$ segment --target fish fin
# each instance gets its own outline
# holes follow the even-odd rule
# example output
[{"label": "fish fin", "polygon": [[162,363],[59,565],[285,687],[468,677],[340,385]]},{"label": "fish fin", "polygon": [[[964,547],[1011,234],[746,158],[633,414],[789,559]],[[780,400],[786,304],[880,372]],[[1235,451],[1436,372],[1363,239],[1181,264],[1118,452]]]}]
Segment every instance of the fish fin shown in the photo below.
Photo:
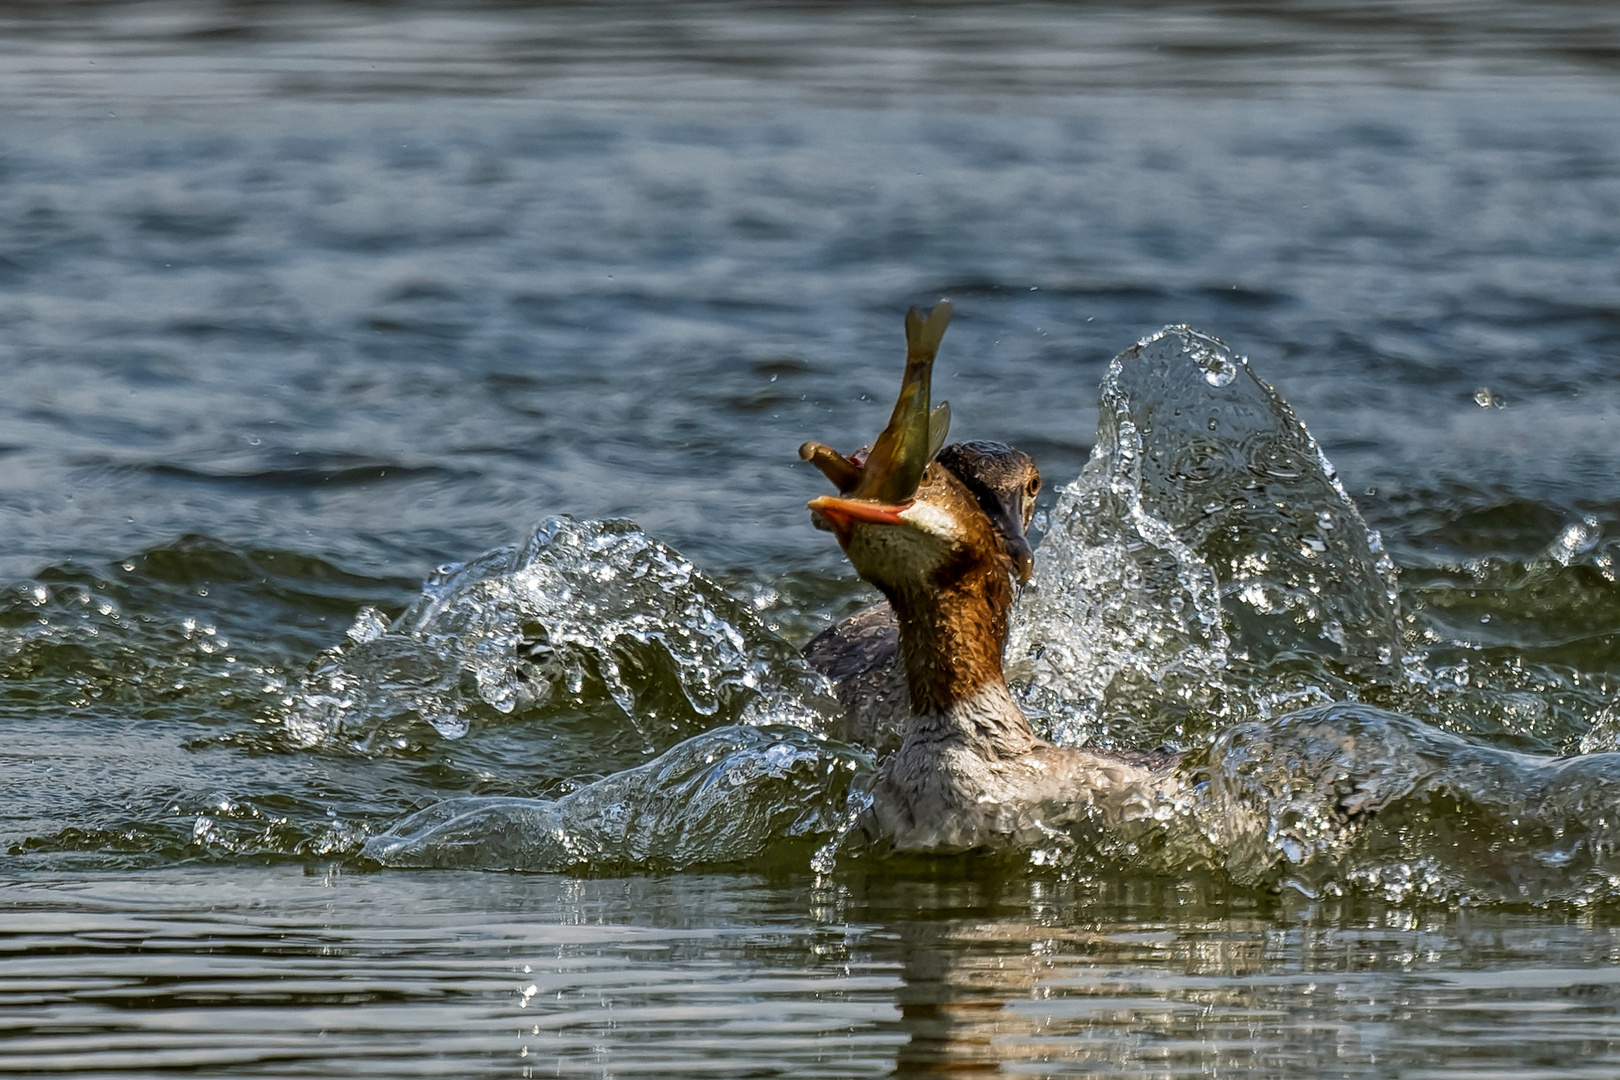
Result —
[{"label": "fish fin", "polygon": [[948,434],[951,416],[949,402],[942,402],[931,410],[929,417],[929,434],[927,459],[931,461],[944,445]]},{"label": "fish fin", "polygon": [[922,357],[931,358],[936,354],[952,315],[952,306],[949,301],[940,301],[926,317],[915,306],[908,310],[905,321],[908,358]]}]

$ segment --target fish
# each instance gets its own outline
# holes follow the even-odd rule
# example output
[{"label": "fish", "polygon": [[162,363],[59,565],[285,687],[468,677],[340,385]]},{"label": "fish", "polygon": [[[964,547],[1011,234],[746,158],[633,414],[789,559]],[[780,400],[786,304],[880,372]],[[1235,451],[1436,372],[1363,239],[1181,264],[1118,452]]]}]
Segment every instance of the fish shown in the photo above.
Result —
[{"label": "fish", "polygon": [[820,442],[806,442],[800,447],[799,456],[817,467],[836,486],[843,497],[889,506],[904,504],[914,497],[928,464],[946,442],[950,421],[949,402],[931,406],[931,377],[933,364],[953,311],[949,301],[941,301],[926,316],[916,307],[909,308],[905,320],[907,359],[900,390],[889,421],[868,452],[845,455]]}]

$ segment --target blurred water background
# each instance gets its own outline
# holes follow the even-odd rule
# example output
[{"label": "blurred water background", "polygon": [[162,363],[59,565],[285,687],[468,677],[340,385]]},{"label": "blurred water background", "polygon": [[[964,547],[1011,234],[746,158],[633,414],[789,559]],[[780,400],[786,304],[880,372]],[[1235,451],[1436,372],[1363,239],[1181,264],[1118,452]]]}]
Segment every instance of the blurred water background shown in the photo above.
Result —
[{"label": "blurred water background", "polygon": [[[876,1075],[938,1071],[1090,1076],[1602,1077],[1620,1072],[1617,743],[1620,352],[1620,9],[1606,2],[1255,3],[1222,5],[0,4],[0,880],[0,1072],[86,1075]],[[1243,854],[883,861],[818,855],[870,760],[814,734],[825,701],[790,647],[872,598],[803,510],[821,484],[793,451],[807,437],[853,448],[878,430],[895,386],[902,310],[946,296],[957,309],[935,379],[961,437],[1001,438],[1034,453],[1049,481],[1040,574],[1014,645],[1030,705],[1058,737],[1128,745],[1166,740],[1210,758],[1209,782],[1260,822]],[[1175,423],[1141,436],[1150,405],[1207,401],[1135,383],[1110,358],[1171,322],[1223,338],[1291,407],[1224,373],[1216,459],[1270,462],[1298,513],[1228,518],[1235,492],[1176,501],[1197,468],[1125,472],[1192,443]],[[1372,745],[1407,779],[1393,811],[1347,837],[1320,796]],[[467,834],[397,860],[374,842],[418,810]],[[1119,579],[1127,605],[1080,619],[1062,583]],[[1176,526],[1181,548],[1145,544],[1116,497]],[[1362,706],[1286,721],[1288,710],[1348,698]]]}]

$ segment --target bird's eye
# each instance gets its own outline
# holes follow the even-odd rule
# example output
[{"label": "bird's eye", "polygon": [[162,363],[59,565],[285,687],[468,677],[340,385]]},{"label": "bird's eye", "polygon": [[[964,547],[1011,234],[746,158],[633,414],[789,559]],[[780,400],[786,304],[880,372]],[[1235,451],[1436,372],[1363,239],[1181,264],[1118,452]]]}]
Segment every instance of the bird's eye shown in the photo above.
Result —
[{"label": "bird's eye", "polygon": [[1041,482],[1039,478],[1032,478],[1026,486],[1027,496],[1033,498],[1037,495],[1041,487]]}]

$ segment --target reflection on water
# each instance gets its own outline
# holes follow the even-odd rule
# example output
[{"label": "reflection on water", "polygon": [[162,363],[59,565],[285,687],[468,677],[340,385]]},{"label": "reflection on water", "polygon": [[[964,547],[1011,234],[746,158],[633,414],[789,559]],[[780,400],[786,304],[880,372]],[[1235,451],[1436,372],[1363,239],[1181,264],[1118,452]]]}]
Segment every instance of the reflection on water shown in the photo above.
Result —
[{"label": "reflection on water", "polygon": [[1553,914],[1210,904],[1194,886],[1081,887],[1056,881],[851,878],[837,885],[720,875],[594,880],[442,873],[361,875],[239,868],[223,873],[176,870],[7,886],[0,911],[0,993],[7,1002],[0,1070],[88,1075],[191,1070],[216,1075],[783,1075],[823,1077],[1005,1072],[1053,1075],[1448,1077],[1608,1074],[1620,1065],[1620,941],[1614,929]]},{"label": "reflection on water", "polygon": [[[1142,920],[1102,911],[1076,925],[1064,920],[1067,897],[1031,901],[1059,923],[957,919],[908,927],[900,1000],[908,1039],[896,1056],[901,1074],[1031,1072],[1044,1075],[1254,1076],[1521,1076],[1541,1062],[1596,1075],[1616,1065],[1612,1010],[1620,984],[1612,975],[1613,937],[1516,925],[1511,915],[1454,921],[1366,911],[1333,927],[1251,913]],[[1573,1036],[1589,1049],[1571,1052]]]}]

